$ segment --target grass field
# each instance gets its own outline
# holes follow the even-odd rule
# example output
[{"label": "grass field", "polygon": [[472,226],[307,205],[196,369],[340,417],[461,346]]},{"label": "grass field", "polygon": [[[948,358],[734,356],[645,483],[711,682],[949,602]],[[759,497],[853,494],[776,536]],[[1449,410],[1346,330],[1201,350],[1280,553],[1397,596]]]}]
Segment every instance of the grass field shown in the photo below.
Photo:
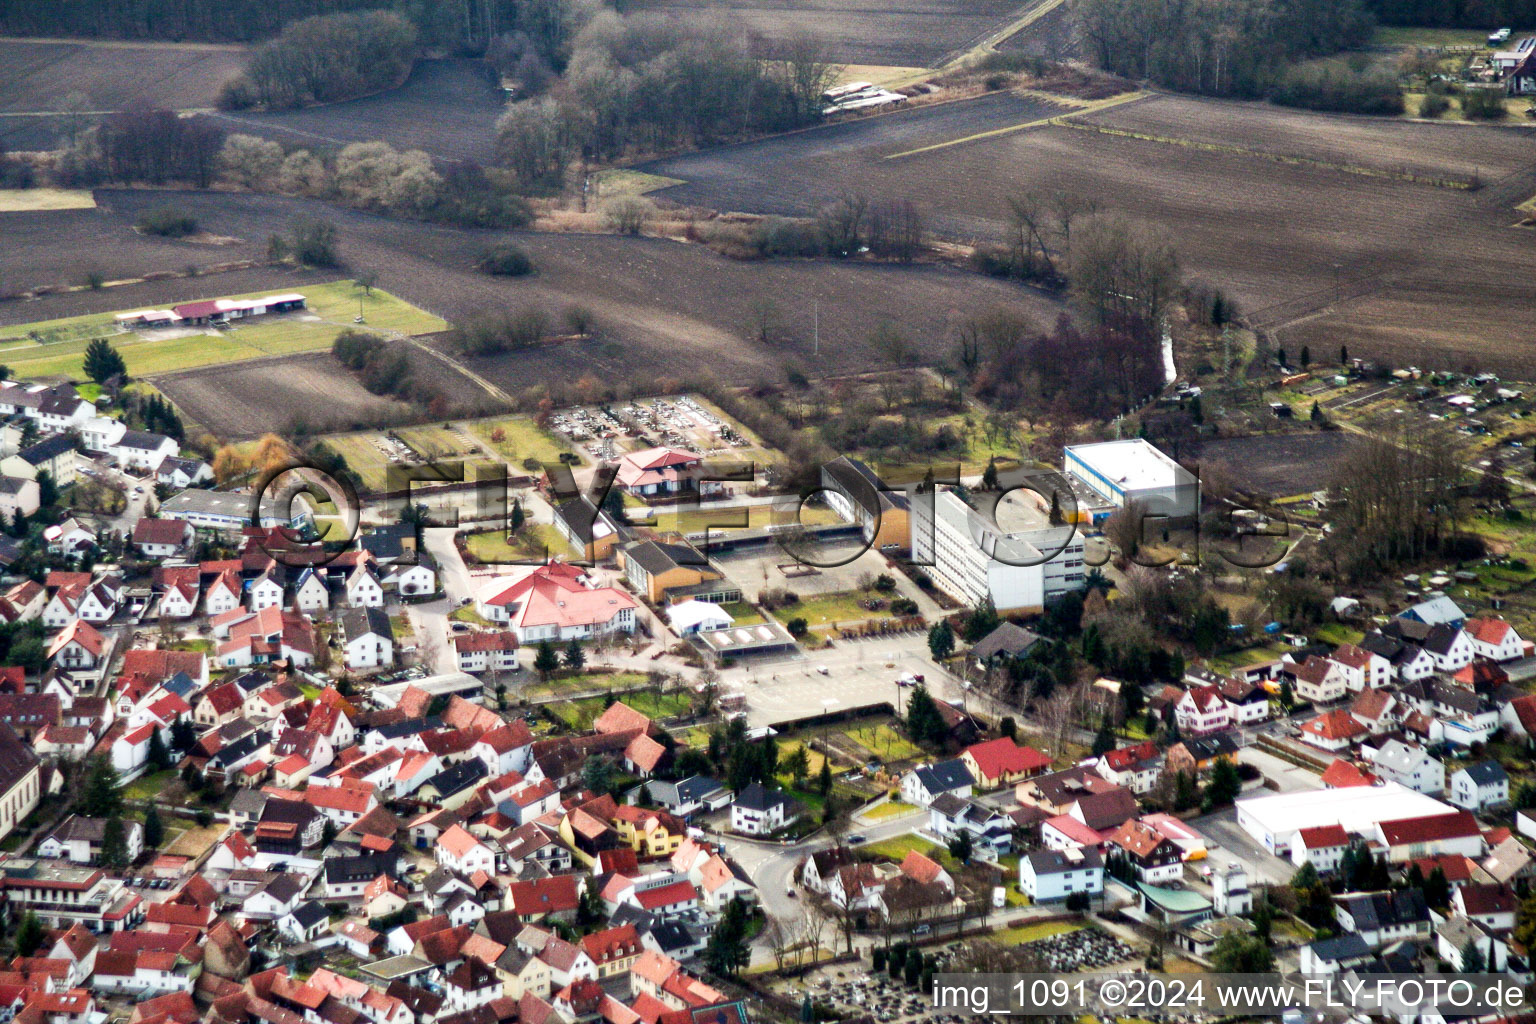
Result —
[{"label": "grass field", "polygon": [[820,595],[804,596],[794,605],[777,609],[773,613],[783,624],[794,618],[804,618],[809,626],[813,627],[841,623],[850,623],[869,619],[890,617],[888,606],[877,611],[868,611],[858,603],[866,598],[861,592],[847,591]]},{"label": "grass field", "polygon": [[462,424],[469,432],[516,467],[521,468],[524,460],[531,458],[543,463],[558,462],[560,455],[574,452],[573,448],[561,438],[541,428],[530,417],[516,416],[504,418],[470,421]]},{"label": "grass field", "polygon": [[[1487,33],[1476,30],[1390,26],[1377,26],[1370,42],[1378,46],[1405,47],[1429,47],[1470,46],[1486,48]],[[1519,37],[1519,33],[1514,33],[1512,40]]]},{"label": "grass field", "polygon": [[909,852],[916,851],[942,863],[949,858],[948,850],[914,834],[909,833],[859,847],[860,851],[886,857],[898,862],[902,861]]},{"label": "grass field", "polygon": [[[668,510],[657,512],[650,522],[657,530],[685,533],[722,532],[745,529],[760,529],[773,525],[791,525],[787,515],[767,505],[752,505],[744,507],[713,506],[680,512]],[[831,509],[802,507],[796,520],[803,526],[826,525],[840,521],[838,517]]]},{"label": "grass field", "polygon": [[622,168],[613,168],[600,171],[594,176],[594,191],[597,199],[620,195],[639,195],[680,184],[681,180]]},{"label": "grass field", "polygon": [[922,756],[922,750],[908,740],[888,724],[882,723],[875,725],[850,728],[843,730],[845,734],[884,760],[906,760]]},{"label": "grass field", "polygon": [[47,210],[88,209],[96,206],[92,193],[87,190],[44,188],[28,189],[0,189],[0,212],[31,212]]},{"label": "grass field", "polygon": [[735,625],[739,626],[760,624],[765,621],[762,615],[755,606],[745,601],[732,602],[721,605],[722,611],[732,616]]},{"label": "grass field", "polygon": [[1065,921],[1045,921],[1026,924],[994,932],[990,938],[1007,944],[1017,945],[1079,930],[1083,926]]},{"label": "grass field", "polygon": [[[81,364],[86,345],[93,337],[108,337],[121,353],[131,375],[139,376],[264,357],[328,349],[340,329],[350,326],[360,307],[367,329],[396,334],[430,333],[445,330],[447,323],[378,288],[366,295],[349,280],[303,287],[308,303],[307,313],[258,318],[226,329],[193,334],[170,331],[149,333],[119,332],[111,313],[39,322],[4,328],[0,343],[0,358],[19,378],[50,377],[82,378]],[[220,298],[251,298],[280,293],[276,289]]]},{"label": "grass field", "polygon": [[[662,719],[674,717],[687,711],[693,703],[688,693],[672,692],[660,695],[649,691],[625,695],[624,703],[653,719]],[[592,697],[579,700],[570,700],[548,705],[548,710],[570,728],[582,732],[590,730],[592,723],[606,708],[606,701],[601,697]]]},{"label": "grass field", "polygon": [[523,697],[532,698],[607,689],[611,690],[639,686],[647,680],[645,674],[637,672],[618,672],[584,674],[541,682],[530,685],[523,692]]},{"label": "grass field", "polygon": [[885,802],[865,812],[861,816],[868,820],[881,820],[913,813],[920,809],[916,806],[892,799]]},{"label": "grass field", "polygon": [[470,553],[483,562],[492,563],[541,558],[547,552],[550,557],[569,553],[571,549],[563,537],[549,524],[526,522],[510,543],[501,530],[472,534],[467,538],[466,546]]}]

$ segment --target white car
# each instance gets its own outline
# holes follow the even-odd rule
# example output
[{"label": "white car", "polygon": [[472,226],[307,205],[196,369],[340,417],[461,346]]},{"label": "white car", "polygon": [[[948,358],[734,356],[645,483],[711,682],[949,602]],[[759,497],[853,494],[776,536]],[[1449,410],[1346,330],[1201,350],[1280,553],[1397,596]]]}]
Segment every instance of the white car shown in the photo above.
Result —
[{"label": "white car", "polygon": [[829,669],[824,665],[819,665],[815,667],[815,671],[820,675],[827,676],[830,674]]}]

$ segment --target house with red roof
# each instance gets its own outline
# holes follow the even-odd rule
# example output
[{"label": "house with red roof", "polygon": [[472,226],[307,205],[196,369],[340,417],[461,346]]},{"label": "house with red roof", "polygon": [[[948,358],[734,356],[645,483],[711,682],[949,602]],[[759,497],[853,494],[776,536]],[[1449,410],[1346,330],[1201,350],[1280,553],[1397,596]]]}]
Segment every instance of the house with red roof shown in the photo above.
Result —
[{"label": "house with red roof", "polygon": [[591,933],[581,938],[579,945],[596,967],[599,978],[627,973],[632,965],[645,949],[633,924],[625,924]]},{"label": "house with red roof", "polygon": [[1526,654],[1526,644],[1512,625],[1501,619],[1488,617],[1466,619],[1463,629],[1471,645],[1474,655],[1498,662],[1517,660]]},{"label": "house with red roof", "polygon": [[72,670],[90,671],[97,667],[105,650],[105,638],[99,630],[82,619],[73,619],[51,641],[46,651],[47,659],[56,667]]},{"label": "house with red roof", "polygon": [[1032,747],[1018,745],[1009,736],[971,745],[959,755],[980,789],[992,789],[1007,784],[1014,784],[1042,773],[1050,768],[1050,759]]},{"label": "house with red roof", "polygon": [[132,536],[132,542],[142,557],[154,559],[172,558],[183,555],[190,549],[195,539],[195,529],[191,523],[181,520],[144,517],[136,523]]},{"label": "house with red roof", "polygon": [[1321,781],[1325,789],[1332,789],[1376,785],[1379,781],[1375,775],[1351,762],[1342,758],[1335,758],[1321,776]]},{"label": "house with red roof", "polygon": [[1392,678],[1392,666],[1390,661],[1381,655],[1351,643],[1338,645],[1329,658],[1343,677],[1348,690],[1358,692],[1367,689],[1377,689],[1388,685]]},{"label": "house with red roof", "polygon": [[476,631],[453,636],[454,649],[459,671],[473,673],[493,671],[509,672],[518,670],[518,636],[510,631]]},{"label": "house with red roof", "polygon": [[218,662],[225,667],[241,667],[285,661],[300,667],[313,664],[315,639],[312,624],[304,615],[272,605],[253,612],[237,608],[213,619],[213,630],[216,637],[224,638],[217,648]]},{"label": "house with red roof", "polygon": [[495,852],[460,825],[454,824],[440,835],[434,851],[436,860],[445,869],[463,877],[468,877],[479,871],[494,875],[496,868]]},{"label": "house with red roof", "polygon": [[582,569],[557,561],[552,561],[518,578],[496,578],[482,587],[477,595],[476,610],[489,621],[507,625],[521,644],[534,644],[543,640],[562,641],[633,632],[637,602],[628,593],[615,587],[597,586]]},{"label": "house with red roof", "polygon": [[1291,861],[1299,867],[1309,862],[1320,875],[1327,875],[1339,869],[1344,855],[1353,840],[1342,826],[1336,824],[1298,829],[1292,839],[1290,853]]},{"label": "house with red roof", "polygon": [[1224,731],[1232,725],[1232,710],[1217,685],[1192,686],[1175,705],[1176,720],[1181,735],[1197,737]]},{"label": "house with red roof", "polygon": [[505,895],[505,907],[524,920],[541,920],[545,918],[568,919],[574,916],[579,905],[583,885],[574,875],[560,875],[544,878],[512,882],[507,887]]},{"label": "house with red roof", "polygon": [[665,447],[657,447],[624,454],[620,459],[615,480],[617,486],[636,497],[647,499],[694,491],[706,494],[721,490],[721,482],[707,481],[701,482],[698,478],[703,462],[702,457],[684,449]]},{"label": "house with red roof", "polygon": [[1369,734],[1369,729],[1351,714],[1347,709],[1337,708],[1311,719],[1300,727],[1301,740],[1313,746],[1328,751],[1337,751],[1345,749]]},{"label": "house with red roof", "polygon": [[1156,785],[1163,761],[1162,755],[1153,741],[1147,740],[1138,744],[1109,751],[1102,756],[1095,767],[1098,773],[1110,782],[1128,789],[1138,795],[1144,795],[1152,790]]},{"label": "house with red roof", "polygon": [[1455,811],[1444,814],[1437,814],[1379,822],[1375,828],[1376,837],[1387,852],[1388,859],[1393,863],[1442,854],[1455,854],[1475,858],[1481,857],[1487,850],[1481,828],[1471,812]]}]

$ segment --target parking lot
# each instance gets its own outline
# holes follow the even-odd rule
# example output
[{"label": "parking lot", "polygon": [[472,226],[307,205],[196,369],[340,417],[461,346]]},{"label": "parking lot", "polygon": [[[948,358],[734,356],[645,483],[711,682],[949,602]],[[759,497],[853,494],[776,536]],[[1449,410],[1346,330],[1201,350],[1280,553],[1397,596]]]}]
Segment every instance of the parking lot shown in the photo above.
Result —
[{"label": "parking lot", "polygon": [[1229,807],[1221,811],[1189,821],[1189,825],[1206,837],[1211,859],[1216,863],[1237,861],[1249,871],[1250,883],[1263,882],[1287,885],[1297,869],[1290,861],[1271,855],[1235,822],[1235,809]]}]

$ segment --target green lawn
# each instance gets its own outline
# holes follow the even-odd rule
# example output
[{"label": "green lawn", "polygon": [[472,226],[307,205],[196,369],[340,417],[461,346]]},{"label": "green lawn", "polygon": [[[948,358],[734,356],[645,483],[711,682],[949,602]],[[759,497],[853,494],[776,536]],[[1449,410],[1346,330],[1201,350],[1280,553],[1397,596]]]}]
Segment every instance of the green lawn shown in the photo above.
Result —
[{"label": "green lawn", "polygon": [[1045,921],[1026,924],[994,932],[991,937],[995,940],[1008,944],[1016,945],[1034,941],[1056,935],[1074,932],[1081,929],[1081,925],[1064,921]]},{"label": "green lawn", "polygon": [[483,626],[489,626],[494,625],[478,613],[472,603],[457,608],[449,614],[449,618],[455,620]]},{"label": "green lawn", "polygon": [[865,812],[860,816],[869,820],[880,820],[914,813],[921,808],[893,799],[885,802]]},{"label": "green lawn", "polygon": [[760,624],[765,620],[755,606],[745,601],[725,603],[721,605],[722,610],[732,616],[735,625],[739,626]]},{"label": "green lawn", "polygon": [[[302,314],[255,318],[251,322],[195,335],[157,339],[132,332],[118,332],[112,313],[61,319],[0,328],[0,358],[18,378],[51,376],[81,379],[83,351],[92,337],[108,337],[121,352],[131,375],[143,375],[268,356],[327,349],[340,329],[351,326],[361,304],[366,328],[392,333],[415,334],[445,331],[448,323],[376,288],[367,296],[349,280],[303,286],[309,309]],[[210,284],[210,298],[250,298],[282,293],[282,288],[233,296],[218,295]]]},{"label": "green lawn", "polygon": [[792,521],[785,513],[779,513],[770,505],[753,505],[744,507],[711,506],[679,512],[660,508],[652,518],[652,524],[656,529],[691,534],[705,531],[720,532],[743,529],[762,529],[772,525],[827,525],[840,521],[831,509],[804,507]]},{"label": "green lawn", "polygon": [[588,673],[532,684],[523,691],[525,697],[532,698],[584,692],[600,689],[622,689],[642,685],[647,679],[645,674],[638,672],[618,672],[614,673]]},{"label": "green lawn", "polygon": [[914,759],[922,756],[923,751],[890,725],[884,723],[847,728],[843,732],[884,761]]},{"label": "green lawn", "polygon": [[89,190],[45,188],[0,189],[0,212],[35,212],[39,211],[95,208],[94,194]]},{"label": "green lawn", "polygon": [[[1473,46],[1486,48],[1487,32],[1476,30],[1386,26],[1377,26],[1371,42],[1379,46],[1416,47]],[[1511,44],[1520,37],[1518,32],[1511,36]]]},{"label": "green lawn", "polygon": [[[639,692],[625,695],[623,703],[653,719],[663,719],[673,717],[686,712],[692,705],[691,695],[685,692],[672,692],[665,694],[656,694],[652,692]],[[569,700],[548,705],[548,710],[573,730],[584,732],[590,730],[592,724],[606,709],[607,703],[603,697],[592,697],[579,700]]]},{"label": "green lawn", "polygon": [[887,602],[886,606],[878,611],[870,611],[862,607],[859,602],[870,596],[856,590],[820,595],[802,596],[798,602],[791,606],[776,609],[773,614],[783,623],[795,618],[804,618],[810,627],[834,624],[848,624],[869,619],[890,617],[889,602],[886,595],[874,595]]},{"label": "green lawn", "polygon": [[466,549],[482,562],[493,563],[518,561],[571,554],[571,550],[564,538],[549,524],[526,522],[510,542],[501,530],[496,530],[468,535],[466,542]]},{"label": "green lawn", "polygon": [[532,458],[542,463],[555,463],[561,454],[574,453],[574,449],[562,439],[539,426],[525,415],[503,418],[469,421],[462,424],[468,431],[509,462],[520,468],[524,460]]},{"label": "green lawn", "polygon": [[157,797],[166,786],[176,778],[175,769],[167,769],[160,772],[143,775],[123,787],[122,793],[126,800],[143,801]]},{"label": "green lawn", "polygon": [[947,849],[920,837],[909,833],[872,843],[859,848],[863,852],[886,857],[898,862],[903,861],[909,852],[916,851],[942,863],[946,862],[949,857]]}]

